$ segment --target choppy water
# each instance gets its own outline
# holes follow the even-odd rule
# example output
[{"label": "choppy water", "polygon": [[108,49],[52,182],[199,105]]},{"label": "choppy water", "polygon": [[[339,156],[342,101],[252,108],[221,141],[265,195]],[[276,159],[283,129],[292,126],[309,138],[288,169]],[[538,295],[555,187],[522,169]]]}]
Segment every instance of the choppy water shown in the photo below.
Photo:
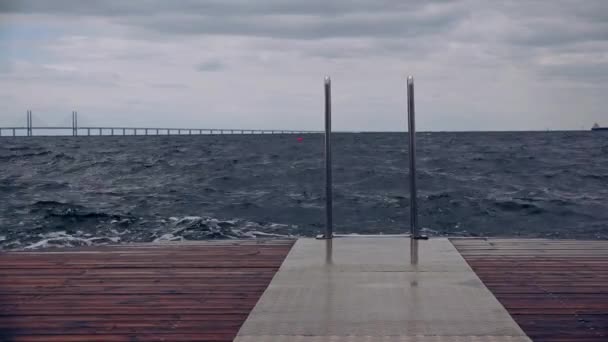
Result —
[{"label": "choppy water", "polygon": [[[302,143],[293,135],[236,136],[69,137],[0,138],[0,248],[30,248],[44,246],[67,246],[139,241],[186,240],[277,235],[314,235],[324,226],[322,135],[305,135]],[[420,133],[418,140],[420,226],[430,235],[461,235],[518,236],[608,239],[608,135],[603,132],[550,132],[482,133]],[[335,230],[342,233],[399,233],[407,230],[409,217],[407,178],[407,142],[404,133],[336,134],[334,138]]]}]

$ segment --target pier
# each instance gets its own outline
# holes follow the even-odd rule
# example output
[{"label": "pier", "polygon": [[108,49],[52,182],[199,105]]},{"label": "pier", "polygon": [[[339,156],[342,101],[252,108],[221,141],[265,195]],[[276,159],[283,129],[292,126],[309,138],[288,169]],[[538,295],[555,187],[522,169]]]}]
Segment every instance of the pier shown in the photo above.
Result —
[{"label": "pier", "polygon": [[565,241],[534,239],[431,238],[427,240],[415,240],[402,236],[366,236],[362,237],[337,237],[332,240],[307,239],[289,240],[239,240],[123,245],[7,252],[0,252],[0,341],[235,341],[240,342],[395,341],[531,341],[552,342],[577,341],[608,341],[608,296],[606,289],[608,274],[608,241]]}]

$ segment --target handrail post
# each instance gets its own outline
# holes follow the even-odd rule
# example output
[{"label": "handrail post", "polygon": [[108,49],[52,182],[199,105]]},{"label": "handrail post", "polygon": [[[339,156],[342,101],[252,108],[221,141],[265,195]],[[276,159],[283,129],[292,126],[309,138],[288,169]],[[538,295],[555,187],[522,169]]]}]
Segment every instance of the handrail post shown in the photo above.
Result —
[{"label": "handrail post", "polygon": [[78,113],[76,110],[74,113],[75,118],[74,122],[75,120],[75,136],[78,136]]},{"label": "handrail post", "polygon": [[415,135],[416,131],[415,126],[415,111],[414,88],[414,79],[412,75],[407,78],[407,103],[408,121],[409,143],[409,160],[410,182],[410,228],[411,238],[416,239],[426,239],[427,237],[419,234],[418,219],[417,194],[416,173],[416,142]]},{"label": "handrail post", "polygon": [[329,76],[326,76],[324,84],[325,96],[325,161],[326,211],[326,227],[324,239],[333,239],[333,216],[332,171],[331,137],[331,80]]},{"label": "handrail post", "polygon": [[26,136],[31,136],[31,111],[29,110],[27,110],[26,115],[27,123],[26,132]]},{"label": "handrail post", "polygon": [[76,111],[72,111],[72,134],[73,136],[77,136],[77,113]]}]

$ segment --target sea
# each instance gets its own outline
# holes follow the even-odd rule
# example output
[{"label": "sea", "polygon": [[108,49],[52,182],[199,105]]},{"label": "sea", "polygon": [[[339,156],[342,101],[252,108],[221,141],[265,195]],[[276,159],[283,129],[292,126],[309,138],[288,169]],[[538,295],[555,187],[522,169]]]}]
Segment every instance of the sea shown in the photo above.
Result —
[{"label": "sea", "polygon": [[[324,138],[322,134],[71,137],[0,137],[0,249],[28,249],[46,247],[68,247],[124,243],[221,239],[314,236],[324,229],[325,216],[324,179]],[[608,239],[608,132],[438,132],[417,134],[417,166],[419,223],[423,233],[432,236],[486,236],[597,239]],[[407,134],[403,133],[335,133],[333,137],[334,231],[345,234],[396,234],[409,232],[410,210]]]}]

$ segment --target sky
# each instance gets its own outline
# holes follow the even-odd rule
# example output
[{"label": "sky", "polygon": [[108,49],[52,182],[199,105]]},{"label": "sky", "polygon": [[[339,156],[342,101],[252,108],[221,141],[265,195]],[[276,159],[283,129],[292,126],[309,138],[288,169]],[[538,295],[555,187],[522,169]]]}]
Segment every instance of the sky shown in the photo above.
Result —
[{"label": "sky", "polygon": [[608,127],[608,0],[524,0],[520,1],[460,0],[255,0],[115,0],[0,0],[0,126],[24,125],[26,109],[34,111],[34,125],[70,125],[72,109],[79,112],[79,125],[170,127],[323,130],[323,82],[325,74],[332,78],[333,129],[349,131],[406,131],[406,76],[415,77],[417,124],[420,131],[588,129],[595,121]]}]

